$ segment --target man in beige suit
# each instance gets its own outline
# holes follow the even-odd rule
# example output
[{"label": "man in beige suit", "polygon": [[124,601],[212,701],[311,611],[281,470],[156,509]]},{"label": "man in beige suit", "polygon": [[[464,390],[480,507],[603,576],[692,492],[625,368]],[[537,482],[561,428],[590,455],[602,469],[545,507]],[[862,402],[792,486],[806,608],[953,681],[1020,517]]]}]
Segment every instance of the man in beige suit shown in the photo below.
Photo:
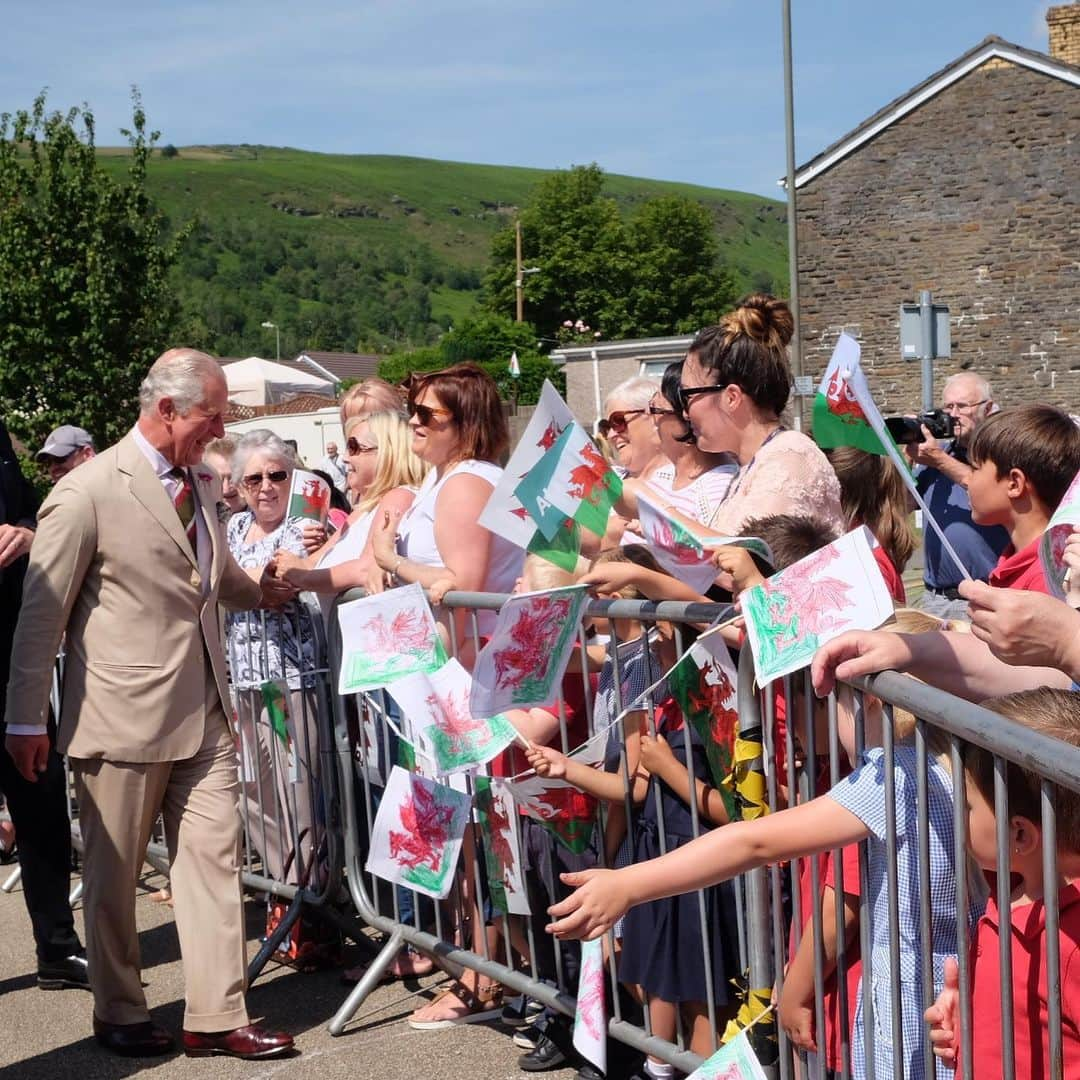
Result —
[{"label": "man in beige suit", "polygon": [[257,583],[237,566],[226,545],[220,483],[214,471],[200,464],[206,443],[222,436],[228,389],[220,366],[210,357],[190,349],[173,349],[158,358],[140,388],[140,417],[124,439],[60,480],[41,508],[14,645],[7,701],[7,747],[21,773],[31,780],[44,765],[49,742],[45,727],[53,658],[66,631],[66,663],[57,749],[69,755],[76,783],[86,858],[84,901],[96,1038],[114,1052],[132,1056],[166,1053],[174,1046],[171,1035],[151,1021],[142,988],[134,907],[135,889],[152,824],[161,811],[169,849],[176,922],[187,981],[183,1044],[189,1056],[219,1054],[255,1058],[276,1056],[292,1049],[292,1037],[250,1026],[244,1002],[246,963],[240,880],[239,791],[224,658],[219,637],[217,604],[243,610],[284,599],[268,577]]}]

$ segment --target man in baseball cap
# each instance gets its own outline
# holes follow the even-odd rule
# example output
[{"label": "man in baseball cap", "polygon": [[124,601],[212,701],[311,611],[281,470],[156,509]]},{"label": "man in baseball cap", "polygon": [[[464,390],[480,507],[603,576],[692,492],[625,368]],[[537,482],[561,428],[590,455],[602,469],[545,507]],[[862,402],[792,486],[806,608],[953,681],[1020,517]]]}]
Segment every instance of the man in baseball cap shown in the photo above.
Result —
[{"label": "man in baseball cap", "polygon": [[44,466],[54,484],[74,468],[95,455],[92,437],[87,431],[80,427],[69,425],[63,425],[51,432],[41,450],[36,453],[35,459]]}]

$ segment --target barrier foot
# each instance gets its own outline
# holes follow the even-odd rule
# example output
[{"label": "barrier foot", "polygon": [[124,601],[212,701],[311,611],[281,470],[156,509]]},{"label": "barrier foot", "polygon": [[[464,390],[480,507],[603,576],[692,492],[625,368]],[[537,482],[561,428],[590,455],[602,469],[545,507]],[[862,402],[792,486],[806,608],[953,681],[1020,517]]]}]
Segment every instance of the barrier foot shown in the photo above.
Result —
[{"label": "barrier foot", "polygon": [[301,916],[303,908],[303,896],[298,893],[294,898],[280,923],[262,945],[250,964],[248,970],[248,982],[249,986],[255,981],[268,961],[277,950],[280,944],[290,932],[293,926]]},{"label": "barrier foot", "polygon": [[13,871],[0,887],[4,893],[11,893],[18,884],[21,879],[21,866],[16,866]]},{"label": "barrier foot", "polygon": [[80,901],[84,893],[84,883],[80,880],[72,890],[69,896],[69,905],[74,905]]},{"label": "barrier foot", "polygon": [[371,962],[361,979],[349,994],[345,1001],[331,1020],[328,1026],[329,1033],[334,1036],[342,1034],[348,1022],[352,1019],[363,1002],[376,987],[404,943],[402,935],[398,932],[393,932],[378,954]]}]

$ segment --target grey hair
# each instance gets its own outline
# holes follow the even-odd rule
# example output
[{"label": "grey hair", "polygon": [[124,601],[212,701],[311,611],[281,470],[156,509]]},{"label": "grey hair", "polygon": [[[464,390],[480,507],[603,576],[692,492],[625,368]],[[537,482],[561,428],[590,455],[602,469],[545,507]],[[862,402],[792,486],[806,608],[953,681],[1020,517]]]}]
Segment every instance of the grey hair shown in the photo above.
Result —
[{"label": "grey hair", "polygon": [[248,461],[253,454],[262,453],[287,467],[290,474],[297,465],[296,455],[291,446],[286,443],[275,433],[269,429],[255,429],[248,432],[239,439],[231,462],[231,473],[236,483],[243,476]]},{"label": "grey hair", "polygon": [[165,352],[157,359],[141,383],[139,394],[140,410],[143,415],[151,414],[159,401],[169,397],[180,416],[186,415],[196,406],[206,400],[206,383],[213,378],[223,379],[224,375],[220,365],[212,356],[191,348],[175,348]]},{"label": "grey hair", "polygon": [[992,391],[989,381],[983,376],[973,371],[960,371],[950,376],[944,384],[943,391],[947,389],[960,380],[970,380],[975,384],[978,398],[987,402],[993,401]]},{"label": "grey hair", "polygon": [[627,379],[620,383],[608,393],[604,401],[604,414],[608,413],[610,404],[614,399],[624,402],[631,408],[647,408],[652,398],[660,389],[660,383],[657,379],[639,375]]}]

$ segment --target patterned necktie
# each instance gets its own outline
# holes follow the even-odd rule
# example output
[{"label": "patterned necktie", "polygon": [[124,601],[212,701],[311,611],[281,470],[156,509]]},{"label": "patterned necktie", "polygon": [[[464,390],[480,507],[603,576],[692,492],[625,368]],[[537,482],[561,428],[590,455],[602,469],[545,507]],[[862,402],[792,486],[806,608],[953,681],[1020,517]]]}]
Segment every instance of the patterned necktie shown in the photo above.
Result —
[{"label": "patterned necktie", "polygon": [[197,553],[197,535],[196,508],[193,488],[187,470],[180,467],[175,467],[170,472],[171,476],[178,481],[180,485],[173,498],[175,508],[186,533],[193,552]]}]

